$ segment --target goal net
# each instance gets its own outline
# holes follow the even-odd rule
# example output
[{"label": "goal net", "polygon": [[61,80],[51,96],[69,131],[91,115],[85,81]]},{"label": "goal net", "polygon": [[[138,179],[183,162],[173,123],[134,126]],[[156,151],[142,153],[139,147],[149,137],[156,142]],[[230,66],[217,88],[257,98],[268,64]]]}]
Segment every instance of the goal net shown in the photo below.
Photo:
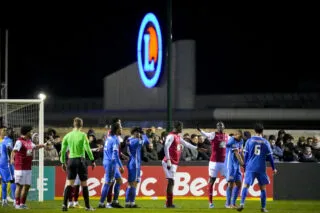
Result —
[{"label": "goal net", "polygon": [[[1,127],[12,127],[15,133],[14,139],[14,143],[20,135],[20,130],[21,126],[26,125],[30,125],[33,127],[32,134],[37,133],[37,137],[33,137],[33,142],[36,144],[44,144],[44,119],[43,121],[44,106],[43,101],[39,99],[31,100],[24,99],[20,100],[0,99],[0,117]],[[43,187],[44,165],[43,159],[44,159],[44,149],[40,149],[33,152],[32,171],[32,184],[30,188],[28,196],[28,200],[43,201],[44,193]]]}]

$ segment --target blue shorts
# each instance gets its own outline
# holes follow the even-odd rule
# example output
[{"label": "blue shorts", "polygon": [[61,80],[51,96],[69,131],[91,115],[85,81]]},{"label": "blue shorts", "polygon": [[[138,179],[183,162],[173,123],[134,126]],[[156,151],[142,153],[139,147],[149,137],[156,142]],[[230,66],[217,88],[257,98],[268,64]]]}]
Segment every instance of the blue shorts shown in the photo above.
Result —
[{"label": "blue shorts", "polygon": [[112,182],[116,179],[117,179],[121,178],[121,174],[119,170],[119,167],[111,163],[108,163],[103,165],[105,170],[105,183]]},{"label": "blue shorts", "polygon": [[269,178],[266,173],[249,172],[246,172],[245,175],[245,179],[244,183],[251,186],[252,185],[253,185],[255,178],[257,178],[259,186],[260,185],[266,185],[270,183]]},{"label": "blue shorts", "polygon": [[135,182],[140,182],[140,174],[141,176],[140,171],[141,169],[140,168],[136,168],[136,166],[132,167],[128,165],[128,182],[132,182],[137,181]]},{"label": "blue shorts", "polygon": [[14,169],[13,165],[9,165],[10,166],[6,167],[1,168],[0,166],[0,175],[1,177],[3,182],[7,183],[14,180]]},{"label": "blue shorts", "polygon": [[240,170],[240,168],[235,168],[231,167],[230,169],[226,169],[226,178],[227,182],[237,182],[242,180],[242,174]]}]

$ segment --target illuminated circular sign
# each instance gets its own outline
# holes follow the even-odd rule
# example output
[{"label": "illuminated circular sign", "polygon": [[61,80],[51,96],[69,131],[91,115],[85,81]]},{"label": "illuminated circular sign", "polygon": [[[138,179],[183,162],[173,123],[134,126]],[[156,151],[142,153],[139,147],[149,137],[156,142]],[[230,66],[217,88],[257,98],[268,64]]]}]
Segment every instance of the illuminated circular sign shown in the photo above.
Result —
[{"label": "illuminated circular sign", "polygon": [[162,69],[162,36],[160,27],[157,17],[152,13],[148,13],[144,17],[140,26],[137,45],[137,61],[140,77],[144,85],[148,88],[153,88],[158,83]]}]

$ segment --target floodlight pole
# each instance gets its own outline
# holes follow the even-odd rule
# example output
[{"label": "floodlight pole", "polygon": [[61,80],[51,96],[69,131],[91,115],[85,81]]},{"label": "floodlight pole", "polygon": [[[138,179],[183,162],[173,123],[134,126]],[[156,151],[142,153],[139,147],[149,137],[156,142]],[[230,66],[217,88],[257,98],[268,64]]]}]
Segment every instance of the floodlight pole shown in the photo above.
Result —
[{"label": "floodlight pole", "polygon": [[[5,80],[3,90],[4,88],[4,99],[8,99],[8,29],[6,29],[5,32]],[[4,121],[4,126],[7,126],[8,123],[7,118],[7,102],[4,107],[5,112]]]},{"label": "floodlight pole", "polygon": [[[8,29],[5,29],[5,58],[4,62],[5,70],[4,82],[2,82],[2,31],[0,28],[0,93],[1,99],[8,99]],[[2,114],[4,114],[3,119],[3,125],[6,126],[7,124],[7,105],[5,102],[4,108]]]},{"label": "floodlight pole", "polygon": [[5,34],[5,40],[6,38],[5,43],[5,99],[8,99],[8,29],[6,29]]},{"label": "floodlight pole", "polygon": [[[1,78],[2,80],[2,30],[0,27],[0,85],[2,83]],[[2,95],[1,98],[3,98]],[[2,89],[2,86],[1,87]]]},{"label": "floodlight pole", "polygon": [[166,57],[167,67],[166,65],[167,71],[167,132],[171,131],[172,129],[172,81],[172,66],[171,68],[172,60],[172,0],[167,0],[167,29],[167,52]]}]

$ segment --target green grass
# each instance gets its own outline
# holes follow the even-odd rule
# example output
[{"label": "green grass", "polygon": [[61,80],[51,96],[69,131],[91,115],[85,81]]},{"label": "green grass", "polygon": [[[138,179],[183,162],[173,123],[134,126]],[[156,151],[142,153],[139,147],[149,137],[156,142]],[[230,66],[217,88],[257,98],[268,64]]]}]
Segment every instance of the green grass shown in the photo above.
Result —
[{"label": "green grass", "polygon": [[[192,213],[201,212],[238,212],[233,209],[225,209],[224,206],[225,201],[215,201],[215,209],[208,209],[208,205],[207,201],[201,200],[175,200],[176,209],[164,209],[164,200],[138,200],[137,204],[143,208],[137,209],[96,209],[96,212],[132,212],[162,213],[165,212],[194,212]],[[267,208],[269,212],[282,213],[299,213],[314,212],[318,212],[320,208],[320,201],[268,201],[267,204]],[[26,210],[18,210],[24,212],[38,212],[40,213],[61,212],[61,201],[46,201],[42,203],[36,202],[27,202],[27,204],[30,209]],[[247,213],[260,212],[260,201],[247,201],[245,208],[243,212]],[[18,212],[11,206],[7,207],[0,207],[0,212],[8,213],[13,212]],[[83,209],[69,209],[68,213],[69,212],[87,212]],[[91,205],[95,208],[98,204],[98,200],[92,200]],[[83,206],[83,200],[79,203]],[[124,204],[123,201],[120,201],[121,204]]]}]

